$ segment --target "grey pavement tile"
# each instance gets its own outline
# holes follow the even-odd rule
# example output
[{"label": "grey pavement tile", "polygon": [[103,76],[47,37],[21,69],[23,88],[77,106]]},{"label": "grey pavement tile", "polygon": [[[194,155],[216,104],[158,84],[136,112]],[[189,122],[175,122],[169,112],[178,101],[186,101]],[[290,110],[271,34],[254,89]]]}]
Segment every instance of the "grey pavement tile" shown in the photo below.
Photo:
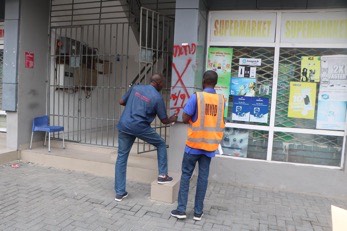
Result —
[{"label": "grey pavement tile", "polygon": [[156,230],[160,231],[171,230],[247,230],[322,231],[331,230],[331,205],[347,209],[347,202],[339,199],[272,190],[228,184],[209,183],[204,210],[205,215],[201,221],[193,221],[194,196],[196,188],[195,178],[191,184],[187,212],[188,219],[178,220],[170,216],[170,211],[176,208],[177,203],[169,204],[150,200],[150,185],[134,182],[127,182],[127,190],[130,196],[120,203],[114,202],[114,178],[100,177],[78,172],[59,170],[21,162],[21,167],[15,170],[8,165],[0,165],[1,176],[0,181],[0,230],[115,230]]}]

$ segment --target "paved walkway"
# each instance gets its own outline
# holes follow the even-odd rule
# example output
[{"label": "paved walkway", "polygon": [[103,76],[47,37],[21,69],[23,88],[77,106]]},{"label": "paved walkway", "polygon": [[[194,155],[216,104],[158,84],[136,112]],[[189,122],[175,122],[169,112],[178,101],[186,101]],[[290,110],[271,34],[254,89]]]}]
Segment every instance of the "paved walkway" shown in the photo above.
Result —
[{"label": "paved walkway", "polygon": [[214,183],[210,183],[205,202],[205,215],[201,221],[192,220],[193,194],[196,187],[191,187],[186,221],[170,217],[170,211],[175,208],[177,204],[167,204],[149,200],[150,186],[133,182],[128,182],[129,197],[118,203],[114,201],[113,178],[106,178],[70,171],[65,171],[42,167],[32,164],[20,163],[20,168],[13,168],[8,164],[0,166],[0,230],[140,230],[279,230],[331,230],[331,204],[347,209],[347,201],[283,192],[275,192],[261,189]]}]

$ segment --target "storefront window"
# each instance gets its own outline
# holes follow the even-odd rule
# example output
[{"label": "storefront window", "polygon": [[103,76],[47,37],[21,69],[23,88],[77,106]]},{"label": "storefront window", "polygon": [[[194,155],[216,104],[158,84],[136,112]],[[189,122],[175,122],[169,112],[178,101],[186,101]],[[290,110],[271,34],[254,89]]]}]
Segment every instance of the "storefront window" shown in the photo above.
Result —
[{"label": "storefront window", "polygon": [[250,130],[242,129],[238,129],[227,127],[225,131],[221,145],[223,153],[222,156],[249,158],[255,159],[266,160],[267,152],[268,132],[262,131]]},{"label": "storefront window", "polygon": [[339,166],[341,161],[341,148],[343,141],[343,137],[327,136],[321,135],[303,134],[291,133],[275,132],[274,137],[274,141],[272,159],[274,161],[287,162],[308,164],[317,165],[335,166]]},{"label": "storefront window", "polygon": [[240,12],[216,12],[209,13],[208,48],[207,69],[216,70],[221,80],[217,85],[217,93],[222,94],[227,98],[225,115],[226,127],[220,150],[221,156],[235,157],[324,166],[342,167],[344,148],[346,141],[347,96],[347,46],[346,27],[344,23],[347,19],[345,11],[335,12],[309,12],[304,11],[294,12],[258,12],[251,15]]},{"label": "storefront window", "polygon": [[[235,100],[236,96],[259,97],[268,99],[267,108],[268,113],[271,108],[270,102],[272,91],[273,74],[274,56],[274,48],[250,47],[233,47],[233,56],[231,68],[232,68],[231,73],[230,91],[227,117],[227,121],[231,121],[244,124],[268,124],[269,120],[269,114],[265,120],[260,120],[263,122],[256,122],[252,119],[248,119],[242,120],[242,117],[237,120],[232,117],[233,110],[236,111]],[[240,65],[240,59],[248,59],[246,58],[260,60],[261,63],[260,66],[253,66],[255,74],[251,77],[240,77],[240,67],[250,68],[252,66],[246,65]],[[251,87],[250,87],[254,82],[254,94],[247,94]]]},{"label": "storefront window", "polygon": [[[272,92],[273,73],[274,65],[274,48],[254,47],[210,47],[208,66],[215,69],[221,78],[227,73],[228,82],[220,82],[220,88],[224,90],[227,86],[229,89],[227,92],[228,100],[227,109],[225,113],[225,118],[227,123],[233,123],[255,125],[268,125],[270,118],[269,113],[271,109],[270,101]],[[223,156],[248,158],[266,160],[267,154],[268,131],[263,131],[232,128],[227,125],[221,145]],[[224,63],[231,62],[231,66],[230,71]],[[248,62],[254,62],[253,64]]]},{"label": "storefront window", "polygon": [[[280,53],[277,95],[277,100],[275,122],[275,126],[282,127],[300,128],[315,129],[317,121],[317,105],[320,82],[320,59],[322,56],[347,54],[347,49],[305,48],[281,48]],[[290,95],[290,90],[292,86],[292,94],[296,89],[290,84],[295,82],[309,83],[308,88],[314,89],[315,93],[313,99],[306,98],[310,101],[310,103],[306,102],[311,108],[313,113],[310,117],[309,113],[299,114],[293,111],[290,111],[289,103],[291,102]],[[298,89],[302,89],[304,87],[299,86]],[[316,65],[316,67],[312,66]]]}]

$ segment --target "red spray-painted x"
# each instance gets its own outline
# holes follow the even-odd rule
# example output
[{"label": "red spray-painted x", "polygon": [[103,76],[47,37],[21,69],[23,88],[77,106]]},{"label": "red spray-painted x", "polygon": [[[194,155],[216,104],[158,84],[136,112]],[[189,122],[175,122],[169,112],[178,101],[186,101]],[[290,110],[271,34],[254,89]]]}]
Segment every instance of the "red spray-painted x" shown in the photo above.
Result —
[{"label": "red spray-painted x", "polygon": [[179,82],[180,84],[181,82],[181,86],[182,88],[185,92],[189,99],[189,97],[190,97],[185,85],[182,79],[183,79],[184,74],[192,61],[192,59],[190,58],[188,59],[187,59],[184,70],[183,69],[182,73],[178,73],[180,72],[178,71],[176,66],[175,63],[172,63],[172,66],[174,70],[177,75],[178,79],[174,85],[173,85],[172,89],[175,89]]}]

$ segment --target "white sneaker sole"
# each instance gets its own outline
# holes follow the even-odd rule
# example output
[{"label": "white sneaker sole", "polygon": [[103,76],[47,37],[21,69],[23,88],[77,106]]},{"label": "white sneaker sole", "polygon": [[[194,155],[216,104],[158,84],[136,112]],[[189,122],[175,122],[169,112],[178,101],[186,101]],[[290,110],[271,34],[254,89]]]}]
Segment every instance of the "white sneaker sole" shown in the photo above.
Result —
[{"label": "white sneaker sole", "polygon": [[171,213],[171,217],[172,216],[178,219],[184,219],[188,216],[184,215],[175,215]]},{"label": "white sneaker sole", "polygon": [[115,198],[115,201],[120,202],[125,198],[129,195],[128,194],[124,196],[120,199]]},{"label": "white sneaker sole", "polygon": [[167,184],[172,182],[174,181],[169,181],[161,182],[159,181],[156,183],[161,184]]},{"label": "white sneaker sole", "polygon": [[203,214],[199,217],[195,217],[194,215],[193,220],[200,221],[201,221]]}]

